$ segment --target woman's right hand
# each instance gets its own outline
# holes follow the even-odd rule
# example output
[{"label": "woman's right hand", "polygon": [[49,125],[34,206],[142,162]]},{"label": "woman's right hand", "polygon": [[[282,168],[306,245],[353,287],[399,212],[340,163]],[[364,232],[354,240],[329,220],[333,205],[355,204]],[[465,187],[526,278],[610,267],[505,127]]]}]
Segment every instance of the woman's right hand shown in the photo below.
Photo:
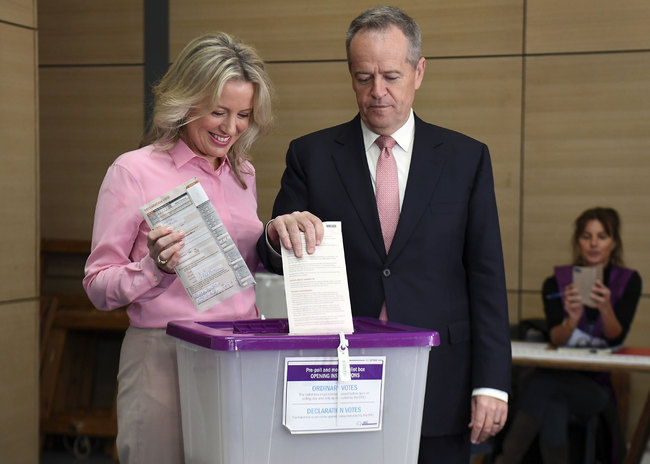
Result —
[{"label": "woman's right hand", "polygon": [[577,325],[584,311],[582,299],[577,288],[570,284],[565,287],[564,292],[564,309],[568,315],[569,319]]},{"label": "woman's right hand", "polygon": [[174,273],[174,267],[181,258],[180,251],[185,244],[184,239],[185,233],[181,231],[175,233],[170,226],[161,226],[150,231],[147,236],[147,246],[149,250],[149,254],[159,268],[163,271],[169,273]]},{"label": "woman's right hand", "polygon": [[550,333],[551,343],[555,346],[561,346],[567,344],[581,317],[584,311],[582,300],[577,289],[571,284],[564,287],[564,301],[563,305],[566,315],[562,321],[551,328]]}]

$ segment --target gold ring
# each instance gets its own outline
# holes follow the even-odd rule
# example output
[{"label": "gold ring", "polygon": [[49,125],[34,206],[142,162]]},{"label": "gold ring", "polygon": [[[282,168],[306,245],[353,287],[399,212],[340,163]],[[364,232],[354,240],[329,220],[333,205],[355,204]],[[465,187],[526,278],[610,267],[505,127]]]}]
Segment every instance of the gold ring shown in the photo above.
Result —
[{"label": "gold ring", "polygon": [[161,255],[158,255],[156,260],[157,264],[161,266],[165,266],[167,264],[168,260],[162,260],[160,256]]}]

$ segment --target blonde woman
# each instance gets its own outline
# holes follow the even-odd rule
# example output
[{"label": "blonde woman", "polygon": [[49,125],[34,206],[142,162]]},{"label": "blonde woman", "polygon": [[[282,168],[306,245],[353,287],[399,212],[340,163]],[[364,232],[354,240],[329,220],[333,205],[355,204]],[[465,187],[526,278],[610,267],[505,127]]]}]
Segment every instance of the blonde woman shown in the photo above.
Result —
[{"label": "blonde woman", "polygon": [[164,333],[170,320],[232,320],[258,317],[254,287],[249,287],[205,312],[197,312],[174,271],[184,244],[184,231],[161,227],[150,230],[138,208],[194,177],[199,180],[251,271],[255,269],[259,260],[254,246],[263,228],[257,214],[255,171],[247,156],[251,146],[271,125],[271,86],[262,61],[253,48],[224,33],[213,33],[196,38],[185,47],[154,90],[155,99],[152,123],[140,149],[120,155],[109,168],[99,192],[95,215],[91,253],[85,267],[84,288],[97,309],[108,310],[126,306],[130,322],[121,350],[118,378],[118,455],[121,463],[180,463],[184,462],[175,348],[174,341]]}]

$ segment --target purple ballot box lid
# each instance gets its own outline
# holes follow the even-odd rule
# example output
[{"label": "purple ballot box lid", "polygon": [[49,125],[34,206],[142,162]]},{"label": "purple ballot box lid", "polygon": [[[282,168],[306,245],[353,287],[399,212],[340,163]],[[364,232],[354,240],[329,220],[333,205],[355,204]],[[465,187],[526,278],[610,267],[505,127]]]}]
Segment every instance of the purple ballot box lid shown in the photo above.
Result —
[{"label": "purple ballot box lid", "polygon": [[[258,350],[328,349],[338,347],[340,342],[339,335],[290,335],[287,319],[268,319],[264,320],[222,321],[209,322],[173,321],[168,323],[166,333],[174,337],[213,350],[227,351]],[[373,318],[355,317],[353,321],[354,325],[354,334],[345,334],[351,348],[431,346],[438,346],[440,342],[438,332],[391,322],[383,322]]]}]

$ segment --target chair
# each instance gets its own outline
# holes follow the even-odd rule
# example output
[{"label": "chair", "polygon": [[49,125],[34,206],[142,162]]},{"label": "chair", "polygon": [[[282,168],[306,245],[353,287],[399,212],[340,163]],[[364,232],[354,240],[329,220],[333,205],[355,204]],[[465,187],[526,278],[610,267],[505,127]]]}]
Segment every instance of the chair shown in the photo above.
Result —
[{"label": "chair", "polygon": [[[80,285],[81,277],[75,274],[90,249],[89,243],[63,240],[51,241],[42,242],[42,269],[44,285],[41,301],[40,378],[40,447],[44,447],[46,435],[67,436],[72,443],[71,448],[77,457],[83,458],[91,451],[89,437],[99,437],[108,439],[106,453],[117,459],[114,441],[117,433],[116,388],[117,360],[119,356],[119,345],[129,322],[124,308],[111,311],[100,311],[93,307],[87,296],[75,289],[74,285]],[[105,361],[99,362],[103,353]]]},{"label": "chair", "polygon": [[[584,439],[584,446],[582,450],[585,464],[594,464],[597,459],[599,426],[610,421],[610,427],[618,428],[620,437],[614,438],[621,442],[617,447],[622,447],[624,454],[626,428],[629,409],[630,373],[625,372],[613,372],[611,376],[612,390],[612,397],[606,411],[587,417],[579,417],[575,416],[570,419],[570,425],[582,430],[581,435]],[[540,342],[549,342],[550,338],[546,320],[542,318],[524,319],[516,326],[511,329],[513,336],[521,340]],[[518,377],[513,378],[513,384],[521,383],[525,384],[528,377],[534,368],[521,368]],[[612,450],[612,443],[603,451],[621,456],[620,449]]]},{"label": "chair", "polygon": [[[588,464],[595,463],[599,451],[608,453],[612,452],[611,447],[604,450],[598,446],[599,427],[608,421],[612,423],[612,417],[616,416],[621,418],[624,426],[627,419],[629,388],[629,373],[615,372],[612,376],[613,394],[619,401],[612,399],[607,411],[587,417],[572,417],[569,422],[573,430],[582,432],[572,438],[585,441],[583,446],[581,442],[580,448],[571,447],[570,451],[573,458],[570,462],[584,462]],[[541,318],[523,319],[518,325],[511,326],[511,338],[520,340],[540,342],[549,342],[549,335],[546,320]],[[515,396],[526,387],[527,381],[534,371],[533,367],[516,367],[513,371],[513,391]],[[537,454],[535,445],[527,457],[529,461],[541,462],[541,458]],[[500,452],[500,444],[497,439],[496,447],[496,451]],[[621,438],[621,446],[624,446],[624,440]],[[618,423],[613,426],[621,427]],[[616,454],[618,450],[616,450],[611,454]],[[500,436],[496,438],[504,438]]]},{"label": "chair", "polygon": [[570,419],[570,424],[582,428],[584,433],[584,447],[583,452],[585,464],[594,464],[596,457],[596,444],[600,414],[595,414],[588,417],[579,417],[575,416]]}]

